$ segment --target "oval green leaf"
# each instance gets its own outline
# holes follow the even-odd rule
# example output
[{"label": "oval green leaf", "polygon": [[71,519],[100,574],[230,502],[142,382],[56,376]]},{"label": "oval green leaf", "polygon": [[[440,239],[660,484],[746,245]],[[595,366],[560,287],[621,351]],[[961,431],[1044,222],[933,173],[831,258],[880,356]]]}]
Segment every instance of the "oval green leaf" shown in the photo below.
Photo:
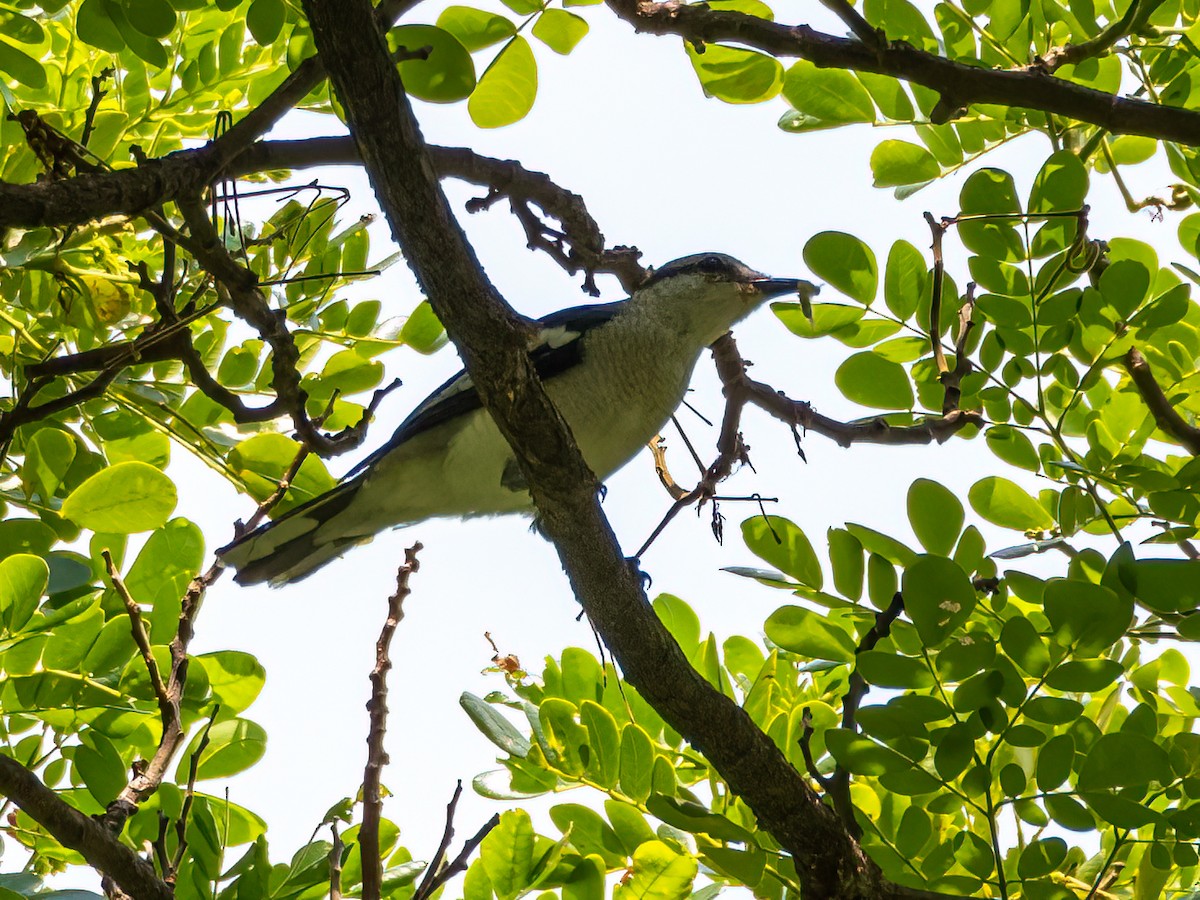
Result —
[{"label": "oval green leaf", "polygon": [[69,495],[62,505],[62,515],[80,526],[94,531],[127,534],[153,530],[164,525],[175,508],[177,497],[175,485],[164,473],[150,465],[139,461],[129,461],[102,470],[89,478]]}]

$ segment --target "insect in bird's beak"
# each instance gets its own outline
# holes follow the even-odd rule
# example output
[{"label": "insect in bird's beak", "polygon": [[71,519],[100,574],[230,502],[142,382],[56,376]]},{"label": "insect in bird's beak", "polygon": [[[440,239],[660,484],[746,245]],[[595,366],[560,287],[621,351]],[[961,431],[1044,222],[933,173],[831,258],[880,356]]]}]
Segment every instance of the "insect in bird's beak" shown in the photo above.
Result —
[{"label": "insect in bird's beak", "polygon": [[819,287],[807,281],[800,279],[781,279],[764,276],[751,282],[751,287],[759,294],[764,294],[768,297],[776,297],[791,293],[797,294],[802,311],[807,319],[811,322],[813,318],[811,299],[819,292]]}]

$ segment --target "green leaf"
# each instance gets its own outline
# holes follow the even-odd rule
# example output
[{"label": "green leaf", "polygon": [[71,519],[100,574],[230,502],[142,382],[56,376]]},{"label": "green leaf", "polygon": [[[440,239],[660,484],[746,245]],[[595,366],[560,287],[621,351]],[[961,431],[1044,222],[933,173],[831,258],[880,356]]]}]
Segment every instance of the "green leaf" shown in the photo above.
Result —
[{"label": "green leaf", "polygon": [[428,301],[422,301],[407,318],[399,334],[399,340],[419,353],[430,354],[444,346],[447,341],[445,330]]},{"label": "green leaf", "polygon": [[237,714],[248,708],[258,696],[265,683],[266,673],[264,668],[253,655],[241,651],[227,650],[198,655],[195,659],[206,671],[215,702],[219,703],[223,712]]},{"label": "green leaf", "polygon": [[94,799],[103,806],[108,806],[126,786],[127,778],[124,763],[116,746],[102,733],[94,729],[88,729],[80,734],[80,745],[75,748],[72,760],[76,772]]},{"label": "green leaf", "polygon": [[627,723],[621,731],[620,761],[620,785],[622,792],[635,801],[644,802],[650,795],[652,788],[652,770],[655,756],[653,745],[649,736],[641,727],[633,723]]},{"label": "green leaf", "polygon": [[55,495],[75,459],[77,447],[74,437],[55,428],[43,428],[37,432],[29,442],[21,469],[21,479],[27,493],[36,494],[45,502],[49,502]]},{"label": "green leaf", "polygon": [[545,9],[535,22],[531,33],[553,50],[562,55],[568,55],[586,35],[589,29],[588,23],[581,16],[559,9]]},{"label": "green leaf", "polygon": [[37,556],[19,553],[0,560],[0,618],[7,631],[14,633],[21,630],[31,618],[47,588],[49,580],[49,568],[44,560]]},{"label": "green leaf", "polygon": [[575,721],[576,709],[575,705],[561,698],[551,697],[543,700],[538,708],[538,716],[541,726],[541,732],[537,737],[549,763],[556,768],[569,775],[578,776],[585,770],[585,758],[589,752],[587,730]]},{"label": "green leaf", "polygon": [[127,534],[152,530],[165,524],[177,502],[176,488],[172,481],[159,470],[143,462],[132,461],[117,464],[93,475],[71,493],[63,503],[62,515],[80,526],[94,531]]},{"label": "green leaf", "polygon": [[761,102],[771,99],[779,93],[783,84],[783,66],[773,57],[755,51],[707,43],[703,53],[697,53],[691,43],[686,43],[685,48],[706,96],[713,97],[728,103],[740,104]]},{"label": "green leaf", "polygon": [[486,836],[480,846],[480,860],[498,900],[513,900],[528,887],[534,863],[533,855],[535,836],[528,814],[521,810],[510,810],[502,813],[499,824]]},{"label": "green leaf", "polygon": [[647,842],[638,847],[633,856],[631,876],[617,885],[613,893],[614,900],[682,900],[691,894],[692,885],[698,873],[698,862],[694,857],[678,853],[662,842],[656,840]]},{"label": "green leaf", "polygon": [[875,297],[878,285],[878,267],[873,251],[863,242],[851,234],[827,231],[816,234],[807,241],[803,251],[804,261],[811,270],[843,294],[865,305],[869,305]]},{"label": "green leaf", "polygon": [[590,700],[584,700],[580,706],[580,719],[587,731],[590,752],[586,772],[594,781],[604,787],[615,787],[619,781],[620,763],[620,735],[618,725],[612,713],[602,706]]},{"label": "green leaf", "polygon": [[1048,158],[1035,178],[1029,200],[1028,209],[1030,213],[1077,210],[1082,207],[1088,188],[1088,177],[1084,165],[1073,151],[1064,149],[1053,154]]},{"label": "green leaf", "polygon": [[481,77],[468,102],[468,110],[473,122],[481,128],[497,128],[517,122],[531,111],[536,96],[538,84],[536,60],[527,41],[518,34],[503,48]]},{"label": "green leaf", "polygon": [[[297,442],[280,433],[262,433],[242,442],[230,451],[228,461],[231,469],[241,476],[249,493],[261,502],[274,493],[285,473],[290,469],[300,448]],[[272,511],[279,515],[331,489],[336,483],[321,461],[312,454],[305,458],[290,484],[288,491]]]},{"label": "green leaf", "polygon": [[770,308],[788,329],[798,336],[809,338],[826,336],[852,325],[862,319],[866,312],[861,307],[844,304],[824,303],[811,306],[811,319],[801,304],[783,303],[773,303]]},{"label": "green leaf", "polygon": [[1097,657],[1123,637],[1133,621],[1133,597],[1127,594],[1122,596],[1102,586],[1081,580],[1057,578],[1047,582],[1044,594],[1044,611],[1053,629],[1052,637],[1058,644],[1071,649],[1076,657]]},{"label": "green leaf", "polygon": [[819,68],[807,60],[799,60],[789,68],[783,80],[782,91],[785,98],[801,116],[800,121],[809,121],[809,128],[793,130],[808,130],[812,127],[833,127],[854,123],[869,123],[875,121],[875,108],[869,93],[852,73],[838,68]]},{"label": "green leaf", "polygon": [[1058,666],[1047,675],[1046,684],[1056,690],[1074,693],[1095,692],[1102,691],[1114,682],[1124,671],[1124,667],[1117,661],[1106,659],[1086,659],[1069,661]]},{"label": "green leaf", "polygon": [[907,513],[914,532],[924,548],[931,553],[947,555],[953,550],[962,530],[964,519],[964,511],[961,503],[951,491],[936,481],[920,478],[911,483],[907,497]]},{"label": "green leaf", "polygon": [[917,308],[921,297],[924,293],[927,279],[927,267],[923,256],[919,250],[909,242],[901,240],[893,243],[886,262],[884,280],[884,296],[886,305],[899,319],[906,320],[911,317]]},{"label": "green leaf", "polygon": [[654,599],[652,605],[656,614],[687,656],[694,653],[699,644],[701,629],[699,618],[689,605],[681,599],[669,594],[662,594]]},{"label": "green leaf", "polygon": [[1000,634],[1000,643],[1005,652],[1018,667],[1027,674],[1037,678],[1045,674],[1050,664],[1050,654],[1045,641],[1030,621],[1023,617],[1015,617],[1005,622]]},{"label": "green leaf", "polygon": [[863,546],[855,536],[843,529],[829,529],[828,534],[829,556],[835,589],[844,596],[856,600],[861,598],[865,568]]},{"label": "green leaf", "polygon": [[6,72],[22,84],[34,89],[41,89],[46,87],[47,83],[46,73],[41,64],[36,60],[4,39],[0,39],[0,71]]},{"label": "green leaf", "polygon": [[912,768],[912,764],[909,760],[890,748],[875,742],[851,730],[843,728],[831,728],[826,731],[824,736],[827,748],[837,762],[852,774],[880,776],[889,773],[900,773]]},{"label": "green leaf", "polygon": [[756,516],[743,521],[741,527],[743,538],[748,548],[757,556],[804,585],[820,590],[823,585],[823,575],[819,561],[810,541],[799,526],[787,519],[777,516]]},{"label": "green leaf", "polygon": [[858,673],[869,683],[879,687],[917,689],[934,686],[933,675],[923,660],[914,657],[902,656],[890,651],[872,650],[858,653],[856,661]]},{"label": "green leaf", "polygon": [[205,547],[202,533],[194,523],[182,518],[176,518],[151,534],[141,550],[125,578],[126,585],[138,603],[152,605],[152,611],[148,617],[151,637],[157,643],[166,644],[174,634],[177,627],[183,596],[190,582],[200,572]]},{"label": "green leaf", "polygon": [[174,31],[176,24],[176,14],[170,3],[165,0],[118,0],[128,22],[141,33],[152,38],[165,38]]},{"label": "green leaf", "polygon": [[247,27],[256,42],[262,46],[268,46],[276,40],[282,29],[286,15],[286,9],[282,0],[252,0],[246,14],[246,21]]},{"label": "green leaf", "polygon": [[550,808],[549,815],[555,826],[565,834],[569,834],[569,842],[584,856],[594,854],[601,858],[608,869],[623,867],[626,861],[626,852],[616,833],[596,811],[580,804],[561,804]]},{"label": "green leaf", "polygon": [[979,480],[971,487],[968,496],[972,508],[984,519],[998,526],[1025,532],[1050,530],[1054,524],[1052,516],[1020,487],[1007,479],[991,476]]},{"label": "green leaf", "polygon": [[977,603],[976,592],[966,572],[953,560],[938,556],[923,556],[906,568],[902,577],[902,587],[905,609],[915,625],[924,645],[931,648],[940,644],[968,620]]},{"label": "green leaf", "polygon": [[1174,777],[1166,751],[1152,740],[1141,735],[1127,732],[1103,734],[1088,750],[1079,773],[1078,787],[1081,792],[1147,784],[1155,781],[1164,786],[1170,783]]},{"label": "green leaf", "polygon": [[509,720],[496,710],[494,705],[468,692],[460,694],[459,703],[477,728],[498,748],[514,757],[525,758],[530,751],[530,743],[512,724]]},{"label": "green leaf", "polygon": [[76,28],[79,38],[86,43],[106,51],[116,53],[125,49],[125,40],[109,15],[104,0],[83,0],[76,15]]},{"label": "green leaf", "polygon": [[447,103],[459,101],[471,95],[476,88],[474,64],[468,51],[450,31],[430,25],[404,25],[389,32],[389,42],[392,47],[402,46],[414,51],[427,46],[431,48],[427,59],[410,59],[399,63],[399,71],[406,93],[428,102]]},{"label": "green leaf", "polygon": [[1200,560],[1182,559],[1143,559],[1124,563],[1120,567],[1120,578],[1141,604],[1156,612],[1173,613],[1200,609]]},{"label": "green leaf", "polygon": [[516,25],[506,17],[470,7],[453,5],[446,8],[438,17],[437,26],[451,33],[471,53],[503,41],[516,33]]},{"label": "green leaf", "polygon": [[12,9],[0,9],[0,33],[18,42],[28,44],[41,44],[46,36],[45,30],[36,19],[23,15]]},{"label": "green leaf", "polygon": [[[233,718],[215,723],[209,731],[209,744],[200,754],[197,775],[198,779],[224,778],[246,770],[259,761],[266,751],[267,734],[261,726],[247,719]],[[180,757],[179,769],[176,776],[181,783],[186,783],[192,757],[198,751],[201,733],[197,733]]]},{"label": "green leaf", "polygon": [[912,385],[903,366],[885,359],[869,350],[851,356],[841,364],[835,374],[835,382],[846,398],[863,406],[884,409],[906,410],[911,408],[915,401]]},{"label": "green leaf", "polygon": [[43,557],[57,541],[57,537],[52,529],[44,523],[36,519],[9,518],[0,522],[0,559],[19,553],[29,553]]},{"label": "green leaf", "polygon": [[1032,442],[1023,431],[1007,426],[1002,425],[989,428],[985,436],[987,445],[998,458],[1007,463],[1032,472],[1040,471],[1041,463],[1037,451]]},{"label": "green leaf", "polygon": [[940,177],[941,168],[934,156],[925,147],[905,141],[891,139],[880,142],[871,153],[870,165],[876,187],[890,187],[923,184]]},{"label": "green leaf", "polygon": [[825,616],[797,606],[785,606],[776,610],[766,621],[764,628],[766,635],[772,642],[786,650],[811,659],[823,659],[838,662],[849,662],[854,659],[856,646],[854,641],[844,628],[832,622]]}]

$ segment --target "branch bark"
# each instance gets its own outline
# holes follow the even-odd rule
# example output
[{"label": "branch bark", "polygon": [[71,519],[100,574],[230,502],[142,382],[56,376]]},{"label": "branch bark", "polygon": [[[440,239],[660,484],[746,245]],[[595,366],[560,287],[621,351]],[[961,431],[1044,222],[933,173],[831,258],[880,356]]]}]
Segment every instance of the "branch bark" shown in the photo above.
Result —
[{"label": "branch bark", "polygon": [[1189,424],[1174,407],[1157,381],[1148,362],[1137,348],[1131,348],[1125,355],[1123,362],[1136,388],[1154,417],[1159,429],[1176,440],[1193,455],[1200,454],[1200,428]]},{"label": "branch bark", "polygon": [[822,68],[836,68],[888,75],[930,88],[942,95],[939,107],[947,121],[955,110],[973,103],[992,103],[1054,113],[1099,126],[1115,134],[1137,134],[1193,145],[1200,143],[1200,113],[1103,92],[1049,76],[1037,67],[1012,70],[999,70],[967,65],[916,48],[902,41],[868,44],[819,32],[805,25],[785,25],[734,11],[708,9],[704,4],[689,5],[675,0],[607,0],[609,7],[638,31],[661,35],[677,35],[691,42],[730,42],[757,49],[777,57],[800,57]]},{"label": "branch bark", "polygon": [[543,530],[553,541],[579,601],[631,682],[666,720],[712,761],[733,790],[745,799],[766,829],[792,854],[807,897],[850,899],[931,895],[890,885],[847,833],[834,812],[824,804],[773,743],[734,702],[719,693],[693,669],[648,604],[636,573],[628,566],[598,502],[596,480],[583,461],[566,426],[548,400],[525,351],[526,333],[521,323],[488,282],[442,194],[410,106],[365,0],[305,0],[303,7],[377,195],[396,237],[479,389],[482,401],[514,450],[541,517]]},{"label": "branch bark", "polygon": [[78,851],[92,867],[110,877],[125,893],[140,900],[173,900],[173,891],[156,874],[152,864],[136,855],[133,850],[123,844],[101,824],[64,802],[33,773],[8,756],[0,754],[0,792],[46,829],[62,845]]}]

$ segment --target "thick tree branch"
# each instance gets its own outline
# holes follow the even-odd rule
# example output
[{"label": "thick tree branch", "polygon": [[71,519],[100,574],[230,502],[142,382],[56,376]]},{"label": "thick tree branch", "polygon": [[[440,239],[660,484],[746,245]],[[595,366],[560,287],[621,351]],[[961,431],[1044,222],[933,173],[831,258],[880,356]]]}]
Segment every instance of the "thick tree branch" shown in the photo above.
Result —
[{"label": "thick tree branch", "polygon": [[173,892],[168,885],[158,878],[151,863],[139,857],[101,824],[62,801],[55,792],[45,786],[36,775],[6,755],[0,754],[0,793],[10,799],[63,845],[80,852],[91,866],[112,879],[127,894],[140,900],[172,900]]},{"label": "thick tree branch", "polygon": [[1137,348],[1131,348],[1123,358],[1124,365],[1139,393],[1154,417],[1159,429],[1173,438],[1193,454],[1200,454],[1200,429],[1188,423],[1174,407],[1157,381],[1148,362]]},{"label": "thick tree branch", "polygon": [[899,41],[870,46],[861,41],[823,34],[805,25],[787,25],[732,11],[710,9],[702,4],[685,4],[676,0],[607,0],[609,6],[639,32],[678,35],[691,42],[730,42],[758,49],[773,56],[805,58],[821,68],[837,68],[888,75],[933,89],[943,97],[939,107],[948,113],[971,104],[992,103],[1053,113],[1096,125],[1114,133],[1143,135],[1193,145],[1200,143],[1200,112],[1161,105],[1102,92],[1047,75],[1039,69],[995,70],[956,62]]},{"label": "thick tree branch", "polygon": [[597,500],[597,482],[582,460],[566,426],[548,400],[525,351],[525,328],[486,280],[439,187],[410,106],[380,35],[375,33],[368,0],[304,0],[313,33],[382,206],[397,238],[479,389],[484,404],[516,454],[540,514],[543,530],[553,540],[579,600],[632,683],[663,717],[705,755],[793,857],[809,900],[915,896],[912,892],[889,884],[773,743],[734,702],[717,691],[694,670],[648,604],[636,573],[626,564]]}]

